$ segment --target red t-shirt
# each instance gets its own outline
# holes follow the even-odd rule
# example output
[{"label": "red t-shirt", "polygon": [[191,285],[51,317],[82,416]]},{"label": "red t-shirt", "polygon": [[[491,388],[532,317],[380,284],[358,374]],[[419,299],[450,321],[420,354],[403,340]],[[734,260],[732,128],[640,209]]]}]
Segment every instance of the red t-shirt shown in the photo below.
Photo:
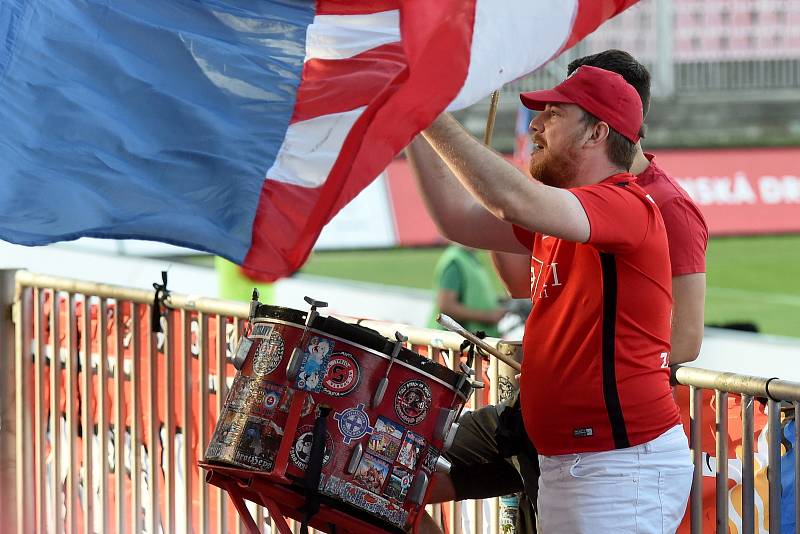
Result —
[{"label": "red t-shirt", "polygon": [[706,253],[708,238],[708,226],[699,208],[684,190],[656,164],[654,155],[646,153],[645,155],[650,162],[649,166],[637,176],[637,184],[653,197],[661,212],[667,232],[672,272],[672,277],[686,274],[706,272]]},{"label": "red t-shirt", "polygon": [[551,455],[625,448],[649,441],[681,422],[669,383],[668,353],[670,349],[671,277],[664,223],[653,200],[635,184],[634,176],[624,172],[590,186],[571,189],[585,209],[590,225],[590,237],[585,245],[514,228],[519,241],[532,250],[532,310],[526,322],[521,382],[521,404],[525,427],[540,454]]}]

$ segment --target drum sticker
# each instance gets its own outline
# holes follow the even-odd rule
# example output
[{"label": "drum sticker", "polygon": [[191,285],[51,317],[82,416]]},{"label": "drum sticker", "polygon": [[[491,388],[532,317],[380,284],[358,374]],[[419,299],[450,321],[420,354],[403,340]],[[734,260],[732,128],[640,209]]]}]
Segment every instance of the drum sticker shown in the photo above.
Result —
[{"label": "drum sticker", "polygon": [[244,411],[250,398],[251,392],[251,388],[253,384],[253,379],[252,379],[240,374],[236,376],[231,388],[226,404],[229,409],[236,411]]},{"label": "drum sticker", "polygon": [[404,527],[408,519],[408,512],[402,508],[392,503],[388,500],[354,484],[342,480],[332,475],[327,481],[322,492],[330,496],[340,499],[387,521],[399,527]]},{"label": "drum sticker", "polygon": [[305,417],[312,413],[315,409],[316,404],[312,396],[307,395],[304,402],[301,412],[301,418]]},{"label": "drum sticker", "polygon": [[369,439],[367,447],[372,452],[390,461],[394,461],[400,448],[400,445],[404,430],[403,427],[392,421],[383,417],[378,417],[374,430]]},{"label": "drum sticker", "polygon": [[395,411],[401,421],[409,425],[415,425],[423,421],[426,417],[430,409],[432,396],[429,386],[423,382],[418,380],[411,380],[402,384],[395,395],[394,404]]},{"label": "drum sticker", "polygon": [[254,401],[251,405],[250,414],[261,417],[269,417],[274,413],[279,404],[283,394],[286,388],[285,387],[266,380],[263,380],[258,383],[250,387],[255,390],[254,397]]},{"label": "drum sticker", "polygon": [[298,389],[314,392],[319,392],[322,386],[322,380],[326,371],[328,360],[333,348],[333,341],[320,337],[316,336],[311,339],[306,350],[297,379],[296,385]]},{"label": "drum sticker", "polygon": [[261,470],[267,471],[272,469],[277,451],[280,445],[280,437],[275,434],[265,420],[251,417],[247,421],[235,454],[234,460],[238,463]]},{"label": "drum sticker", "polygon": [[322,392],[331,396],[343,396],[348,394],[353,391],[358,384],[360,379],[360,369],[358,364],[354,357],[350,354],[342,352],[338,352],[332,354],[327,364],[324,376],[322,380]]},{"label": "drum sticker", "polygon": [[246,416],[230,410],[226,408],[218,422],[206,452],[207,459],[229,459],[229,455],[232,451],[232,446],[236,441],[246,420]]},{"label": "drum sticker", "polygon": [[[285,391],[279,406],[278,410],[285,413],[289,412],[295,392],[292,388],[287,388]],[[305,417],[314,411],[315,403],[313,396],[307,395],[304,402],[301,412],[301,418]]]},{"label": "drum sticker", "polygon": [[430,445],[427,450],[423,459],[422,464],[422,468],[431,473],[435,471],[436,463],[438,459],[440,454],[438,450]]},{"label": "drum sticker", "polygon": [[253,364],[253,371],[256,375],[261,376],[268,375],[277,369],[281,362],[284,356],[284,340],[278,332],[272,331],[269,336],[261,339],[255,353]]},{"label": "drum sticker", "polygon": [[252,338],[245,337],[240,338],[238,347],[237,347],[235,355],[233,359],[242,362],[246,359],[251,348],[253,344]]},{"label": "drum sticker", "polygon": [[369,454],[365,454],[361,460],[354,476],[354,481],[366,489],[374,493],[379,494],[387,478],[390,466],[388,463],[380,459]]},{"label": "drum sticker", "polygon": [[360,439],[364,436],[374,431],[374,429],[370,424],[369,417],[364,408],[364,404],[360,403],[357,407],[345,409],[344,411],[335,413],[333,418],[338,424],[338,429],[344,438],[343,442],[350,445],[351,441]]},{"label": "drum sticker", "polygon": [[266,338],[270,335],[274,328],[273,325],[261,322],[255,323],[254,324],[250,337],[255,338]]},{"label": "drum sticker", "polygon": [[[305,425],[298,429],[298,436],[290,450],[290,458],[293,464],[302,470],[306,470],[310,455],[313,438],[313,425]],[[326,431],[325,442],[325,447],[323,457],[323,466],[327,465],[331,459],[334,448],[333,442],[330,433]]]},{"label": "drum sticker", "polygon": [[286,389],[282,398],[279,405],[278,410],[281,412],[288,413],[290,407],[294,392],[294,390],[290,388]]},{"label": "drum sticker", "polygon": [[401,502],[405,500],[407,492],[411,485],[413,474],[406,470],[395,466],[392,471],[384,495]]},{"label": "drum sticker", "polygon": [[420,456],[420,451],[424,448],[425,444],[424,438],[408,430],[401,444],[397,458],[397,462],[410,469],[414,469]]}]

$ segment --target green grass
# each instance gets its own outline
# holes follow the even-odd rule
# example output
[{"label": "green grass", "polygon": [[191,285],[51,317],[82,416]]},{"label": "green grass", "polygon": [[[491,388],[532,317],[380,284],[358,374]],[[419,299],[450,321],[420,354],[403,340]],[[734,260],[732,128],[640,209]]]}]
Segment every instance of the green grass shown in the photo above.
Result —
[{"label": "green grass", "polygon": [[[710,240],[707,261],[707,279],[706,322],[712,324],[731,322],[754,322],[763,333],[800,337],[800,236],[769,236],[765,237],[719,238]],[[368,251],[316,252],[301,271],[309,274],[426,289],[431,287],[433,268],[442,248],[423,248]],[[484,254],[481,258],[490,266],[488,255]],[[501,287],[498,280],[498,293]]]},{"label": "green grass", "polygon": [[737,321],[755,322],[763,333],[800,337],[800,236],[769,236],[767,237],[725,238],[714,239],[709,242],[706,311],[706,323]]}]

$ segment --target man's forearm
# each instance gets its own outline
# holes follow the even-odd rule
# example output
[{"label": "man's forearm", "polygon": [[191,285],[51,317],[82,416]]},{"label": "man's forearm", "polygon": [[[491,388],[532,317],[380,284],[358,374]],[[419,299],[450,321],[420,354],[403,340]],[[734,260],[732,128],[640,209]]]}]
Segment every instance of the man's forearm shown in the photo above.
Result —
[{"label": "man's forearm", "polygon": [[706,280],[705,273],[694,273],[673,277],[672,281],[673,299],[674,297],[670,361],[673,365],[690,362],[696,359],[700,352],[704,331],[704,316],[705,286]]},{"label": "man's forearm", "polygon": [[547,186],[534,182],[501,156],[483,145],[464,130],[458,122],[445,113],[423,132],[424,136],[468,191],[492,214],[498,219],[534,231],[577,242],[585,242],[589,236],[589,222],[585,212],[577,197],[567,190]]},{"label": "man's forearm", "polygon": [[[427,129],[421,133],[453,172],[467,190],[480,200],[486,208],[496,216],[502,218],[508,207],[514,200],[514,184],[524,185],[529,181],[520,171],[501,157],[475,139],[456,121],[448,115],[442,115]],[[505,187],[496,187],[497,183],[502,183]]]},{"label": "man's forearm", "polygon": [[406,154],[421,193],[428,212],[442,235],[451,239],[455,240],[455,231],[458,227],[463,226],[463,220],[471,210],[480,208],[475,200],[453,174],[449,168],[441,159],[437,153],[422,136],[418,136],[406,147]]}]

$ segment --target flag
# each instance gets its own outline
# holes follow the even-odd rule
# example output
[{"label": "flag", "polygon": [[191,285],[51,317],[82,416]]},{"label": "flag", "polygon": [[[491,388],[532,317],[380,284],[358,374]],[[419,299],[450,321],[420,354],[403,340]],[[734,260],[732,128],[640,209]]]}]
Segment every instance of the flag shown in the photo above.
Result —
[{"label": "flag", "polygon": [[466,107],[508,82],[534,70],[637,0],[191,0],[61,0],[54,2],[3,0],[0,10],[0,150],[0,239],[33,246],[81,237],[132,238],[160,241],[215,253],[243,266],[249,274],[268,281],[290,274],[305,261],[324,224],[385,168],[394,156],[442,111]]}]

